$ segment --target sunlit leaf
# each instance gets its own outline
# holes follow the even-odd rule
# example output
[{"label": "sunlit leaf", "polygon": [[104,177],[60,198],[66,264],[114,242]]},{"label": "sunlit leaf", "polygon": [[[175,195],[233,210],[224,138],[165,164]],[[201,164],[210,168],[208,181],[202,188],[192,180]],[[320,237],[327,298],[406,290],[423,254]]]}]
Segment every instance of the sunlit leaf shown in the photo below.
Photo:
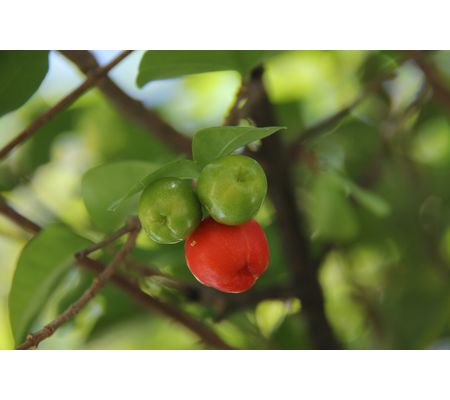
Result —
[{"label": "sunlit leaf", "polygon": [[259,303],[256,308],[255,313],[256,321],[259,328],[262,334],[266,337],[270,337],[271,333],[281,324],[288,313],[288,310],[284,301],[278,300],[266,300]]},{"label": "sunlit leaf", "polygon": [[132,194],[122,201],[120,208],[113,212],[108,209],[110,205],[125,193],[134,182],[140,182],[149,172],[154,171],[157,167],[150,163],[139,161],[124,161],[115,163],[107,164],[89,170],[82,178],[82,196],[88,212],[92,220],[97,227],[106,232],[111,231],[123,224],[128,216],[137,210],[137,198],[131,199]]},{"label": "sunlit leaf", "polygon": [[26,102],[36,91],[47,74],[48,68],[48,51],[0,51],[0,116],[5,114],[18,108]]},{"label": "sunlit leaf", "polygon": [[137,79],[137,84],[140,88],[147,83],[154,80],[172,78],[192,74],[216,71],[222,71],[233,70],[239,72],[245,76],[256,66],[264,61],[269,57],[281,52],[279,51],[249,50],[242,51],[240,50],[191,50],[187,51],[179,50],[172,50],[156,51],[152,50],[145,53],[141,61],[139,68],[139,73]]},{"label": "sunlit leaf", "polygon": [[11,325],[16,344],[23,340],[33,320],[45,304],[55,285],[62,277],[74,259],[74,253],[90,245],[88,240],[73,233],[65,226],[55,224],[47,227],[30,241],[23,250],[19,258],[13,280],[9,298],[9,310]]},{"label": "sunlit leaf", "polygon": [[142,191],[151,183],[159,179],[169,177],[183,179],[196,179],[200,173],[197,166],[193,161],[181,159],[169,163],[145,176],[140,178],[136,184],[130,188],[130,184],[123,190],[118,190],[114,192],[115,196],[111,196],[111,200],[107,206],[110,211],[114,211],[121,207],[122,209],[122,204],[136,194]]},{"label": "sunlit leaf", "polygon": [[234,126],[226,126],[224,127],[218,127],[208,128],[200,130],[194,135],[192,145],[192,151],[194,160],[202,167],[214,160],[220,157],[228,155],[237,149],[248,144],[264,138],[280,130],[286,128],[280,127],[267,127],[263,128]]}]

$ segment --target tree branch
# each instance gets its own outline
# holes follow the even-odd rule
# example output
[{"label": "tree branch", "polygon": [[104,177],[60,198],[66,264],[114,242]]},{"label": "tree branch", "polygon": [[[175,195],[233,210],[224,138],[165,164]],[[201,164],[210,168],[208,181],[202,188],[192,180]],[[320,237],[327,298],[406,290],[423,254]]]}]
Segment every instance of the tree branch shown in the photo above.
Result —
[{"label": "tree branch", "polygon": [[0,214],[2,214],[17,225],[21,227],[25,230],[33,234],[38,233],[41,229],[41,227],[32,221],[22,215],[15,210],[11,207],[0,197]]},{"label": "tree branch", "polygon": [[70,306],[59,316],[39,331],[28,335],[26,341],[17,347],[18,351],[37,347],[40,342],[53,335],[54,332],[66,322],[75,316],[96,296],[106,283],[114,274],[125,258],[133,249],[140,227],[133,222],[127,224],[128,239],[123,247],[119,251],[108,266],[102,270],[94,280],[89,288],[83,293],[81,297]]},{"label": "tree branch", "polygon": [[[138,285],[126,277],[116,272],[111,278],[111,282],[116,286],[128,294],[145,307],[162,314],[170,318],[184,326],[195,334],[207,345],[213,348],[220,349],[234,349],[224,341],[209,327],[194,319],[189,315],[168,304],[164,303],[150,296],[142,291]],[[14,222],[23,228],[34,233],[38,233],[42,228],[4,203],[4,207],[0,207],[0,212]],[[93,272],[98,274],[105,270],[105,264],[87,257],[76,259],[76,261],[79,265]]]},{"label": "tree branch", "polygon": [[431,87],[437,99],[441,104],[441,105],[450,110],[450,89],[445,86],[441,77],[437,69],[431,63],[427,61],[421,52],[415,51],[417,52],[409,52],[410,56],[417,64],[424,74],[426,79]]},{"label": "tree branch", "polygon": [[[191,140],[176,130],[166,122],[155,112],[146,108],[142,103],[129,96],[107,76],[98,86],[100,90],[116,107],[121,112],[125,115],[132,121],[162,141],[166,143],[174,150],[187,155],[191,155]],[[100,66],[94,56],[88,51],[65,51],[60,51],[64,56],[77,65],[80,70],[88,76]]]},{"label": "tree branch", "polygon": [[132,52],[130,51],[124,51],[104,67],[96,69],[83,83],[61,100],[46,112],[36,119],[16,137],[0,150],[0,159],[4,158],[7,155],[18,145],[26,140],[47,122],[78,99],[83,94],[94,86],[114,67]]},{"label": "tree branch", "polygon": [[[303,229],[305,224],[298,209],[291,176],[290,159],[284,146],[280,135],[276,134],[263,140],[259,156],[266,170],[269,183],[269,192],[275,208],[278,227],[291,272],[293,289],[296,295],[301,299],[303,312],[308,323],[311,338],[316,347],[322,349],[333,349],[341,347],[325,314],[323,293],[318,280],[317,269],[309,250],[309,241]],[[273,108],[268,99],[263,82],[263,68],[256,68],[252,74],[249,103],[251,103],[250,116],[258,126],[276,126],[277,123]]]},{"label": "tree branch", "polygon": [[[168,317],[186,327],[199,337],[204,343],[213,348],[218,349],[234,349],[221,339],[212,329],[193,318],[189,315],[169,304],[164,303],[157,299],[150,296],[142,291],[138,285],[121,274],[117,273],[112,278],[112,282],[119,288],[130,295],[145,307],[158,312]],[[103,269],[103,264],[95,260],[88,258],[79,259],[79,264],[95,273],[99,273]]]}]

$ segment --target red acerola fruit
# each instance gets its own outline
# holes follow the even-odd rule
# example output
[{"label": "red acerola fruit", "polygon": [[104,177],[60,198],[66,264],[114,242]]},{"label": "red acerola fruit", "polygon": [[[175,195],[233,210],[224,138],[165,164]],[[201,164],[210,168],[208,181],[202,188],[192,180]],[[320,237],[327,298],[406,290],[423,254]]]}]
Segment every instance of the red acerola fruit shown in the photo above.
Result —
[{"label": "red acerola fruit", "polygon": [[221,224],[209,218],[202,222],[192,234],[185,241],[185,255],[187,264],[191,272],[201,283],[224,292],[235,293],[243,292],[251,288],[266,269],[269,261],[269,251],[267,241],[263,229],[254,219],[243,224],[233,226]]}]

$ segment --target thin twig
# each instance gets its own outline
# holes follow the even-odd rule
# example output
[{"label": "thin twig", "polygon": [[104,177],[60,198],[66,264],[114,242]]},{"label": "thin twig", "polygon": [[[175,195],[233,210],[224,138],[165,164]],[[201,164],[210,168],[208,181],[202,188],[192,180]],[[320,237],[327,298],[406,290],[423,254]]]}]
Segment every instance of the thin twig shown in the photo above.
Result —
[{"label": "thin twig", "polygon": [[33,234],[38,233],[41,229],[41,227],[32,221],[22,215],[15,210],[11,207],[0,197],[0,214],[2,214],[6,217],[25,230]]},{"label": "thin twig", "polygon": [[[189,156],[191,153],[191,140],[179,132],[166,122],[155,112],[147,108],[140,102],[127,95],[125,92],[110,79],[107,76],[98,86],[101,92],[115,105],[117,109],[132,121],[143,128],[148,132],[167,144],[174,150],[185,154]],[[84,74],[89,75],[98,68],[98,64],[94,56],[88,51],[60,51],[64,56],[77,65],[77,66]]]},{"label": "thin twig", "polygon": [[[212,329],[198,321],[182,311],[168,304],[162,302],[144,293],[138,285],[123,275],[116,273],[111,278],[112,283],[144,306],[154,311],[156,311],[170,318],[176,322],[184,326],[195,334],[207,345],[213,348],[220,349],[234,349],[221,339]],[[5,208],[0,208],[0,212],[18,225],[27,230],[33,227],[34,233],[38,233],[42,228],[24,216],[18,213],[7,204]],[[102,262],[85,257],[75,260],[79,265],[93,272],[98,274],[105,270],[106,266]]]},{"label": "thin twig", "polygon": [[90,287],[83,293],[81,297],[70,306],[59,316],[39,331],[28,335],[26,340],[16,348],[19,350],[29,349],[37,347],[39,343],[53,335],[54,332],[66,322],[75,316],[96,296],[106,283],[114,274],[125,258],[133,248],[139,231],[135,226],[132,228],[128,225],[129,233],[128,238],[124,246],[119,251],[108,266],[100,272],[98,276],[93,281]]},{"label": "thin twig", "polygon": [[299,155],[301,151],[300,149],[304,143],[324,132],[328,131],[334,127],[347,116],[370,95],[374,94],[381,89],[382,85],[385,81],[394,78],[394,72],[390,72],[385,74],[368,84],[361,95],[348,105],[335,113],[318,122],[310,127],[305,129],[296,140],[291,143],[289,147],[289,153],[291,157],[295,157]]},{"label": "thin twig", "polygon": [[90,254],[95,251],[105,247],[119,238],[125,235],[131,231],[140,228],[140,223],[138,217],[132,217],[127,224],[118,230],[113,233],[103,240],[75,254],[75,258],[81,258],[86,256]]},{"label": "thin twig", "polygon": [[99,68],[94,72],[79,86],[46,112],[36,119],[16,137],[0,150],[0,159],[4,158],[7,155],[18,145],[25,141],[41,127],[51,119],[74,102],[83,94],[97,84],[97,82],[101,79],[114,67],[132,52],[130,51],[124,51],[109,63],[103,67]]}]

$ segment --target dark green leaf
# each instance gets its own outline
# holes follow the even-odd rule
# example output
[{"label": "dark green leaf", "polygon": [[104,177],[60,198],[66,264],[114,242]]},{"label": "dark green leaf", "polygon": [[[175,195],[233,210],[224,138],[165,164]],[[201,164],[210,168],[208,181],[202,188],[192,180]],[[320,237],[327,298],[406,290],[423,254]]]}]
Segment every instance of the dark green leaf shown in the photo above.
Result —
[{"label": "dark green leaf", "polygon": [[112,203],[125,193],[133,182],[139,182],[151,171],[156,169],[156,165],[141,161],[125,161],[116,163],[106,164],[89,170],[82,178],[82,196],[87,209],[92,220],[97,227],[106,232],[112,231],[124,223],[127,217],[135,211],[137,207],[137,198],[130,199],[131,195],[123,199],[124,204],[115,212],[111,212],[108,208]]},{"label": "dark green leaf", "polygon": [[[122,203],[143,190],[151,183],[159,179],[169,177],[184,179],[196,179],[200,173],[197,166],[193,161],[181,159],[182,160],[177,160],[167,164],[139,180],[138,183],[131,187],[128,191],[122,189],[120,193],[122,195],[119,199],[119,191],[115,192],[116,196],[112,199],[108,205],[110,210],[113,211],[117,210],[119,206],[122,206]],[[127,187],[130,188],[129,184]]]},{"label": "dark green leaf", "polygon": [[88,240],[73,233],[65,226],[57,224],[47,227],[30,241],[23,250],[19,258],[13,280],[9,298],[9,312],[12,330],[16,343],[22,341],[38,312],[42,309],[56,284],[62,277],[74,259],[74,254],[91,244]]},{"label": "dark green leaf", "polygon": [[247,127],[226,126],[224,127],[216,127],[199,130],[193,137],[192,148],[193,157],[200,167],[203,167],[210,162],[216,159],[230,154],[237,149],[248,144],[264,138],[284,128],[285,127],[267,127],[263,128]]},{"label": "dark green leaf", "polygon": [[140,88],[147,83],[154,80],[172,78],[192,74],[216,71],[236,70],[245,76],[256,66],[264,61],[269,57],[279,53],[279,51],[269,51],[253,50],[249,51],[231,50],[195,50],[191,51],[173,50],[163,51],[147,51],[142,58],[139,68],[139,73],[137,79],[137,84]]},{"label": "dark green leaf", "polygon": [[309,337],[307,325],[304,319],[299,315],[289,315],[275,332],[272,338],[272,342],[274,343],[274,348],[279,349],[293,350],[296,349],[310,349],[315,348]]},{"label": "dark green leaf", "polygon": [[274,104],[274,110],[276,114],[278,123],[281,125],[286,126],[287,131],[282,134],[286,140],[291,140],[296,138],[304,131],[305,127],[305,123],[303,113],[304,103],[297,101],[289,101],[291,102],[286,102]]},{"label": "dark green leaf", "polygon": [[22,105],[36,92],[47,73],[48,69],[48,51],[0,51],[0,116],[5,114],[18,108]]},{"label": "dark green leaf", "polygon": [[396,59],[390,54],[383,52],[371,52],[362,67],[361,80],[366,83],[374,81],[374,80],[391,73],[393,73],[398,66],[399,65]]},{"label": "dark green leaf", "polygon": [[0,192],[8,191],[12,190],[15,186],[19,184],[20,180],[19,179],[12,169],[9,160],[2,160],[0,163]]}]

